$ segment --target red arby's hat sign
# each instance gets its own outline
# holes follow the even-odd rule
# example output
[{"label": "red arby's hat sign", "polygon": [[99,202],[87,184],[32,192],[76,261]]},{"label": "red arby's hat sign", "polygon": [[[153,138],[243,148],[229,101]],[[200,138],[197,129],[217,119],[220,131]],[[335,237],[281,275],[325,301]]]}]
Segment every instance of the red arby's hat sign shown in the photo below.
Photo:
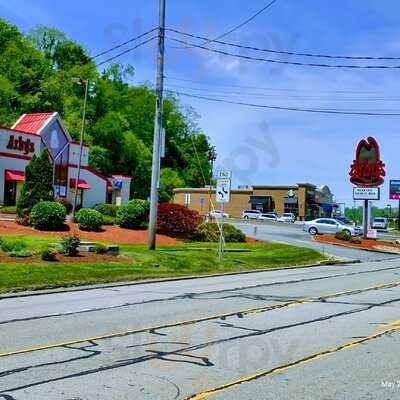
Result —
[{"label": "red arby's hat sign", "polygon": [[355,158],[351,166],[350,174],[350,180],[354,185],[362,187],[374,187],[382,185],[384,183],[385,169],[385,165],[380,158],[380,150],[377,141],[372,137],[368,137],[367,140],[362,139],[357,146]]}]

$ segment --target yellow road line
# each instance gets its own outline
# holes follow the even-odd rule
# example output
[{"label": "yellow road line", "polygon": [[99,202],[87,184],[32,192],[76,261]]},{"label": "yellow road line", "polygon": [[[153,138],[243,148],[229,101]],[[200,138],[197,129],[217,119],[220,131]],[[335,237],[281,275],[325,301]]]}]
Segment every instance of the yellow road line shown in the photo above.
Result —
[{"label": "yellow road line", "polygon": [[295,361],[288,364],[273,368],[269,370],[261,372],[257,374],[242,378],[209,390],[192,395],[183,400],[202,400],[227,390],[258,379],[271,375],[284,372],[292,368],[303,365],[312,361],[320,359],[341,351],[350,349],[369,341],[374,340],[383,336],[400,330],[400,320],[388,324],[389,327],[384,330],[357,340],[350,342],[340,346],[329,349]]},{"label": "yellow road line", "polygon": [[194,319],[175,322],[157,326],[129,330],[74,340],[71,340],[59,343],[28,348],[7,352],[0,353],[0,358],[10,356],[47,350],[94,341],[103,340],[131,335],[145,332],[149,332],[173,327],[182,326],[203,322],[215,319],[221,319],[241,314],[242,315],[248,315],[253,314],[312,303],[321,299],[333,298],[341,296],[357,294],[375,290],[380,290],[395,287],[400,285],[400,281],[394,281],[394,282],[361,289],[357,289],[348,291],[344,291],[326,295],[301,299],[285,303],[237,311],[228,313],[217,314]]}]

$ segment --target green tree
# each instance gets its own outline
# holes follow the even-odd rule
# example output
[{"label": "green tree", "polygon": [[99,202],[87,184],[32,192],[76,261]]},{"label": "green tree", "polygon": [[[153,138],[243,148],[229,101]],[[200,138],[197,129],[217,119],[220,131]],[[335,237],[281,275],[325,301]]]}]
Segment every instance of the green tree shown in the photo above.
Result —
[{"label": "green tree", "polygon": [[110,151],[98,145],[95,145],[90,148],[89,157],[89,166],[101,172],[105,175],[111,175],[113,171],[113,166],[112,164]]},{"label": "green tree", "polygon": [[178,188],[184,186],[184,180],[180,177],[176,171],[170,168],[161,168],[160,183],[159,198],[160,202],[168,202],[172,199],[173,195],[173,189]]},{"label": "green tree", "polygon": [[34,155],[26,167],[25,172],[25,180],[21,190],[21,192],[17,202],[17,214],[22,217],[30,212],[33,206],[42,201],[54,201],[54,191],[52,183],[53,179],[53,170],[48,153],[45,149],[39,156]]}]

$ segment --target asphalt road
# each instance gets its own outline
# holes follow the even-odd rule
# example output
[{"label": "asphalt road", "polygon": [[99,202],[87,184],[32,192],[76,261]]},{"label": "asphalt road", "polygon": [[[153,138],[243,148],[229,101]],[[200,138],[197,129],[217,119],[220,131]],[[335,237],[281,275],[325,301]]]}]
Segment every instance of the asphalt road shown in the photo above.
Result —
[{"label": "asphalt road", "polygon": [[400,341],[400,259],[366,263],[266,272],[99,289],[0,300],[0,399],[17,400],[125,400],[217,399],[222,400],[292,399],[317,400],[400,399],[400,360],[398,356]]},{"label": "asphalt road", "polygon": [[398,257],[392,255],[347,248],[314,241],[309,233],[302,231],[302,225],[294,224],[267,222],[248,222],[231,220],[230,223],[242,230],[247,235],[262,240],[282,242],[298,246],[309,247],[317,250],[321,252],[340,257],[365,261],[389,260]]}]

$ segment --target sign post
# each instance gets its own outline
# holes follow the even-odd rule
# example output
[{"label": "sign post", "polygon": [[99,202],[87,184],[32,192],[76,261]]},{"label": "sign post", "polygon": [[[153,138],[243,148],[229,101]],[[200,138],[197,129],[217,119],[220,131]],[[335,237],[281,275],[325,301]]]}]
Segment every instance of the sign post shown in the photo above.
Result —
[{"label": "sign post", "polygon": [[220,204],[222,213],[221,219],[219,249],[218,248],[219,256],[219,261],[223,261],[224,245],[225,244],[224,239],[223,229],[224,207],[225,203],[229,203],[230,199],[231,181],[231,171],[219,171],[217,175],[216,198],[216,202]]},{"label": "sign post", "polygon": [[389,196],[390,200],[398,200],[398,230],[400,230],[400,180],[390,180],[390,194]]},{"label": "sign post", "polygon": [[355,158],[351,164],[351,168],[349,173],[351,182],[356,186],[353,190],[353,196],[354,200],[363,200],[364,202],[363,234],[366,240],[368,237],[368,231],[369,225],[368,216],[369,200],[379,200],[379,186],[384,183],[385,169],[385,165],[380,158],[380,148],[374,137],[368,137],[366,140],[362,139],[358,144],[356,151]]}]

